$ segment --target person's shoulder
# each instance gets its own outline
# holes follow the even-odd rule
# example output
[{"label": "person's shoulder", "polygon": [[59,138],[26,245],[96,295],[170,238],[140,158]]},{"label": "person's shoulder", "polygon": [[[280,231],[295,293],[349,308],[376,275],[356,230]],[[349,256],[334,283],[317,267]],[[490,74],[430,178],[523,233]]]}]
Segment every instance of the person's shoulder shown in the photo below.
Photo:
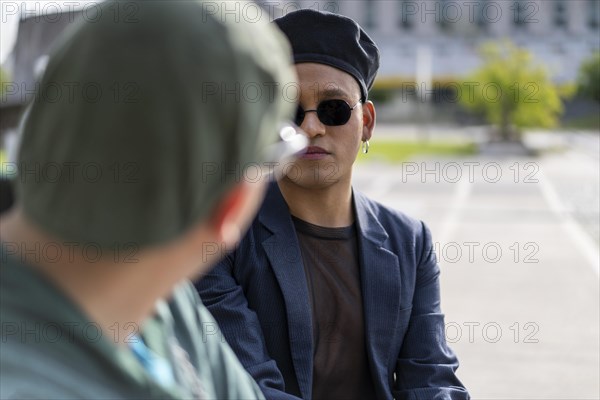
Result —
[{"label": "person's shoulder", "polygon": [[186,328],[190,330],[198,329],[202,329],[203,325],[216,323],[211,313],[207,310],[190,280],[185,280],[176,286],[169,304],[172,314],[182,317],[183,321],[175,320],[176,323],[185,324]]},{"label": "person's shoulder", "polygon": [[[192,363],[198,367],[197,372],[206,390],[217,398],[262,398],[260,390],[242,366],[226,341],[216,321],[201,301],[191,282],[186,280],[176,287],[169,305],[173,315],[173,328],[178,335],[188,337],[191,341],[183,349],[187,352],[189,357],[196,360]],[[184,336],[182,330],[187,330]]]},{"label": "person's shoulder", "polygon": [[198,378],[204,391],[212,398],[260,398],[258,389],[237,360],[233,352],[229,347],[214,318],[202,303],[190,280],[185,280],[176,286],[165,308],[158,310],[159,315],[168,315],[168,318],[161,318],[170,324],[166,330],[174,332],[174,340],[171,345],[175,350],[173,355],[180,358],[175,364],[177,369],[190,364],[195,368],[192,374]]},{"label": "person's shoulder", "polygon": [[[384,248],[401,257],[405,267],[409,265],[417,266],[429,255],[433,245],[430,231],[424,222],[405,213],[374,200],[359,192],[354,191],[356,208],[363,208],[357,211],[359,215],[359,222],[364,224],[359,226],[361,235],[378,235],[383,239],[381,243]],[[360,219],[362,213],[362,222]]]},{"label": "person's shoulder", "polygon": [[[131,384],[131,380],[114,373],[114,365],[108,365],[98,353],[86,347],[59,338],[46,343],[26,343],[12,338],[9,342],[3,344],[0,354],[0,367],[2,374],[0,389],[0,399],[66,399],[99,398],[148,398],[147,388]],[[40,342],[48,335],[46,330],[29,333],[40,337]]]},{"label": "person's shoulder", "polygon": [[360,191],[354,190],[355,203],[356,207],[363,207],[367,213],[375,217],[380,224],[385,228],[388,234],[394,231],[402,232],[404,234],[419,236],[423,235],[427,229],[423,221],[416,218],[412,217],[401,211],[381,203],[368,197]]}]

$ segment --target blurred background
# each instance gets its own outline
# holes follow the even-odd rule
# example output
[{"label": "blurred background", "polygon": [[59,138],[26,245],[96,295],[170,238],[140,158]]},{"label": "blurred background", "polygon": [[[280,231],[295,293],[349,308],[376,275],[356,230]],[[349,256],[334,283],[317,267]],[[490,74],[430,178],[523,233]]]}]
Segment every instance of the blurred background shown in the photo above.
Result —
[{"label": "blurred background", "polygon": [[[363,25],[381,49],[381,69],[370,96],[377,108],[377,125],[369,153],[359,155],[354,177],[355,188],[386,204],[425,221],[431,229],[442,274],[442,306],[446,315],[446,337],[461,361],[459,376],[476,399],[600,399],[599,271],[600,257],[600,0],[361,1],[259,1],[258,5],[233,1],[207,2],[206,13],[225,19],[268,20],[303,7],[345,14]],[[25,108],[36,95],[36,83],[43,72],[52,43],[65,28],[79,18],[96,19],[95,1],[1,1],[0,148],[1,201],[4,209],[12,203],[9,180],[15,176],[14,158],[19,120]],[[125,0],[115,15],[134,17],[135,11]]]}]

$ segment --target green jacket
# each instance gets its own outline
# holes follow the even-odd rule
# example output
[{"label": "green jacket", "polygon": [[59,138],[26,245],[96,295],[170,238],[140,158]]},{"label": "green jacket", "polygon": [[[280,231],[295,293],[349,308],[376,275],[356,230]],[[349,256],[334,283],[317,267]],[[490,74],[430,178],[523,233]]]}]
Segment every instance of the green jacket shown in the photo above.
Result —
[{"label": "green jacket", "polygon": [[2,252],[0,267],[0,318],[2,335],[0,345],[0,399],[35,399],[263,399],[262,394],[253,380],[245,371],[222,336],[215,321],[200,301],[193,287],[187,281],[178,286],[170,300],[158,303],[155,315],[139,329],[133,323],[125,329],[131,333],[131,340],[139,335],[153,352],[164,357],[173,369],[176,383],[170,387],[164,387],[153,379],[127,346],[116,346],[114,336],[118,330],[102,332],[98,325],[89,320],[78,307],[41,274]]}]

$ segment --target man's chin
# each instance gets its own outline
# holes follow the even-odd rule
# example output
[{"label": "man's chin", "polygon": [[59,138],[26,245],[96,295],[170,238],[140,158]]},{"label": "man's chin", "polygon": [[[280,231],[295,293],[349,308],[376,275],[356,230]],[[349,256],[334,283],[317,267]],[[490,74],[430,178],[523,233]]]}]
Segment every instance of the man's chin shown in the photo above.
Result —
[{"label": "man's chin", "polygon": [[317,172],[311,171],[311,176],[284,176],[282,180],[284,184],[288,184],[303,188],[303,189],[316,190],[325,189],[329,188],[339,182],[339,180],[336,175],[332,174],[328,176],[320,174],[321,171]]}]

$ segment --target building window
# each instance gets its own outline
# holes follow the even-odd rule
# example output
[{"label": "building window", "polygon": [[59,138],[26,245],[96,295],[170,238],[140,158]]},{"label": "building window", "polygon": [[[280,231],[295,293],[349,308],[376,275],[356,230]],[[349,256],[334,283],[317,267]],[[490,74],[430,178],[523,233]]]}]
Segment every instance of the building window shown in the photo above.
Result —
[{"label": "building window", "polygon": [[587,23],[589,28],[593,30],[598,30],[600,23],[600,0],[588,0],[588,9],[587,13],[588,19]]},{"label": "building window", "polygon": [[363,13],[364,15],[364,28],[370,30],[374,29],[376,25],[376,10],[377,2],[374,0],[367,1],[363,1],[364,9]]},{"label": "building window", "polygon": [[334,13],[340,14],[340,2],[338,1],[326,1],[323,5],[322,10]]},{"label": "building window", "polygon": [[568,21],[567,6],[565,1],[559,0],[554,2],[553,9],[553,15],[554,25],[558,28],[564,29],[568,27]]},{"label": "building window", "polygon": [[434,3],[436,8],[436,22],[438,22],[439,26],[442,31],[450,31],[453,27],[457,20],[457,15],[456,10],[460,10],[457,3],[453,2],[449,0],[443,0],[441,1],[437,1]]},{"label": "building window", "polygon": [[397,2],[398,12],[398,26],[406,30],[410,30],[414,29],[417,21],[418,9],[419,5],[415,1],[409,0],[402,0]]},{"label": "building window", "polygon": [[474,9],[474,13],[475,23],[481,31],[486,32],[489,30],[489,24],[488,17],[486,13],[488,11],[486,7],[486,2],[480,2]]},{"label": "building window", "polygon": [[512,6],[513,14],[513,25],[517,28],[526,28],[528,21],[528,4],[523,0],[519,0],[514,2]]}]

